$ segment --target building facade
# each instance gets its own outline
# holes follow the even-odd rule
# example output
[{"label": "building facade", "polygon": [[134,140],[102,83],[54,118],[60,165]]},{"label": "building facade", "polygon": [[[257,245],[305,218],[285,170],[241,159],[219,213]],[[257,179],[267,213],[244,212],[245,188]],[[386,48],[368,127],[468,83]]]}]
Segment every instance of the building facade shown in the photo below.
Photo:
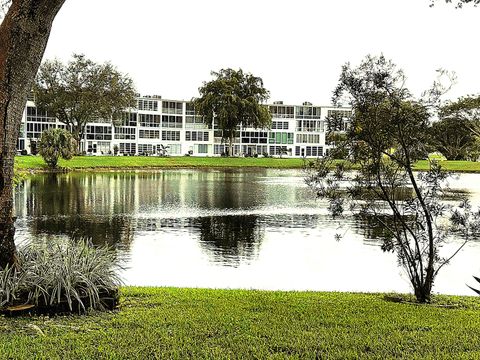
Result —
[{"label": "building facade", "polygon": [[[222,131],[216,128],[216,124],[208,125],[204,124],[200,116],[196,116],[192,103],[188,101],[163,99],[159,96],[145,96],[137,98],[137,107],[123,113],[122,119],[113,124],[99,121],[88,123],[81,144],[81,150],[90,155],[106,155],[110,154],[123,155],[220,156],[228,152],[228,147],[222,140]],[[260,129],[239,127],[234,140],[234,155],[243,156],[263,155],[293,157],[320,157],[328,153],[330,146],[326,141],[326,117],[334,114],[342,118],[342,131],[347,125],[351,110],[347,108],[316,106],[306,102],[301,105],[285,105],[282,101],[268,105],[273,116],[271,129]],[[43,131],[52,128],[66,128],[66,125],[35,106],[33,100],[29,99],[23,115],[17,147],[19,152],[36,154],[37,144]]]}]

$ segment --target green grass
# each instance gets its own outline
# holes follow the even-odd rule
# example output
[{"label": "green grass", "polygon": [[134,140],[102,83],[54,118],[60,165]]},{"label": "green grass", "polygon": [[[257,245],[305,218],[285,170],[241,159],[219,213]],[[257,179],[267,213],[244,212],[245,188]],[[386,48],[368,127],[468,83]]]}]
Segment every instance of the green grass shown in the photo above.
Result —
[{"label": "green grass", "polygon": [[480,359],[480,300],[475,297],[443,297],[438,301],[452,306],[419,305],[386,301],[382,294],[362,294],[307,292],[282,292],[157,288],[124,288],[120,312],[114,313],[95,313],[88,316],[24,318],[0,318],[0,359],[42,359],[185,359],[189,358],[200,359],[267,359],[301,358],[310,359],[385,359],[404,358],[439,359]]},{"label": "green grass", "polygon": [[[464,161],[459,161],[449,160],[447,161],[439,161],[440,165],[446,170],[456,172],[480,172],[480,162]],[[429,166],[429,162],[427,160],[423,160],[416,163],[415,170],[428,170]]]},{"label": "green grass", "polygon": [[[62,160],[59,161],[59,166],[67,169],[76,170],[107,169],[145,169],[168,168],[212,168],[219,167],[223,168],[228,167],[236,168],[247,167],[270,168],[280,168],[289,169],[302,168],[304,163],[302,159],[294,158],[235,158],[213,157],[126,157],[101,156],[80,156],[68,161]],[[41,157],[37,156],[16,156],[15,161],[16,169],[20,171],[33,170],[47,170],[47,166]],[[441,164],[446,170],[458,172],[480,172],[480,162],[462,161],[441,161]],[[415,170],[427,170],[429,166],[428,160],[423,160],[416,163]]]},{"label": "green grass", "polygon": [[[137,156],[133,157],[113,156],[78,156],[68,161],[62,160],[59,161],[59,166],[65,168],[78,170],[83,169],[105,168],[110,169],[130,169],[175,168],[186,168],[239,167],[283,168],[301,168],[303,165],[303,159],[257,158],[235,158],[213,157],[149,157]],[[30,170],[47,169],[47,165],[40,156],[18,156],[14,159],[17,170]]]}]

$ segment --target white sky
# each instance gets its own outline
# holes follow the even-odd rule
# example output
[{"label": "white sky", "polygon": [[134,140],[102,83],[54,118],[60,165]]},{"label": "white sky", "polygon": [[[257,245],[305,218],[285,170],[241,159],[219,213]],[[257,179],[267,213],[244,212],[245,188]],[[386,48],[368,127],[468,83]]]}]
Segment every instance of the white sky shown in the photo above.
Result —
[{"label": "white sky", "polygon": [[452,99],[463,95],[480,93],[480,48],[477,40],[480,33],[480,8],[466,6],[461,11],[440,2],[433,8],[429,8],[429,0],[188,0],[159,1],[155,0],[67,0],[55,21],[45,58],[69,59],[72,53],[81,53],[98,62],[110,61],[134,80],[140,94],[157,94],[168,99],[190,99],[198,94],[197,90],[204,80],[211,80],[210,71],[227,67],[240,68],[263,78],[265,87],[271,91],[270,101],[280,100],[292,104],[310,101],[319,105],[328,105],[342,66],[347,61],[357,65],[366,54],[383,54],[405,70],[410,88],[417,95],[431,85],[439,68],[457,71],[458,83],[448,95]]}]

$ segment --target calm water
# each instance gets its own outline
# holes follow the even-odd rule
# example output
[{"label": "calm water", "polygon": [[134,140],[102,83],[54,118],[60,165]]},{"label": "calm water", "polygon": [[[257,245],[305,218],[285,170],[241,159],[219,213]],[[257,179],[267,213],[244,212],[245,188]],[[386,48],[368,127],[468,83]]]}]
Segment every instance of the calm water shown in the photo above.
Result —
[{"label": "calm water", "polygon": [[[40,175],[30,178],[16,190],[17,243],[36,237],[89,237],[97,244],[109,243],[128,256],[128,268],[123,274],[126,284],[138,285],[305,290],[373,291],[410,291],[408,280],[396,263],[395,256],[381,252],[379,243],[365,224],[351,217],[333,221],[327,214],[324,202],[315,200],[304,183],[301,171],[277,170],[167,170],[156,172]],[[480,243],[470,243],[439,275],[434,292],[474,295],[464,284],[476,285],[471,280],[471,274],[480,275]],[[473,202],[480,204],[480,175],[466,174],[450,182],[453,188],[468,189]],[[345,235],[341,241],[334,240],[337,232]],[[447,246],[443,249],[446,254],[454,248]],[[458,240],[453,239],[453,246],[458,245]]]}]

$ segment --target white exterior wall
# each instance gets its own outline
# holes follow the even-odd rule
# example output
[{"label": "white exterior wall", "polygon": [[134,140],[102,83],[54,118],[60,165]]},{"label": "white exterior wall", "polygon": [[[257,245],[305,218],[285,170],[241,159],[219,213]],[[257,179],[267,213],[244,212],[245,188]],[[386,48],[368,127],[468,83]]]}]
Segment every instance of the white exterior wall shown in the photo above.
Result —
[{"label": "white exterior wall", "polygon": [[[220,156],[214,153],[214,145],[220,145],[220,138],[214,138],[214,129],[209,129],[201,124],[196,124],[187,128],[186,120],[188,115],[186,109],[186,101],[164,99],[149,97],[139,97],[139,101],[157,101],[157,110],[132,109],[131,113],[136,113],[136,126],[132,127],[124,126],[122,128],[132,129],[133,134],[117,135],[119,136],[129,136],[134,135],[136,139],[124,139],[116,138],[116,127],[111,124],[91,122],[87,124],[92,130],[102,126],[102,133],[85,133],[81,149],[92,155],[102,155],[113,154],[116,147],[122,152],[135,148],[135,155],[142,154],[147,150],[150,155],[159,155],[161,145],[170,147],[167,154],[174,156],[181,156],[189,153],[193,156]],[[274,147],[280,147],[287,150],[286,154],[282,151],[281,157],[315,157],[326,154],[330,146],[325,143],[326,127],[325,119],[329,110],[351,110],[347,108],[343,108],[312,106],[320,109],[320,115],[310,116],[298,115],[296,111],[304,105],[293,105],[273,104],[269,106],[294,108],[293,114],[273,114],[272,123],[282,123],[282,128],[263,129],[239,128],[240,142],[235,142],[236,148],[236,155],[253,155],[263,150],[271,155],[280,156]],[[23,115],[18,147],[19,151],[25,149],[27,153],[31,153],[33,144],[38,140],[42,128],[65,126],[56,119],[43,116],[27,116],[27,107],[34,107],[34,102],[28,101]],[[171,128],[162,127],[163,123],[162,116],[181,116],[181,127]],[[156,126],[141,126],[139,118],[143,115],[157,116],[160,120]],[[323,130],[317,126],[314,130],[310,128],[297,131],[299,121],[304,120],[315,121],[317,125],[323,122]],[[208,142],[203,139],[187,140],[187,132],[208,133]],[[161,139],[164,131],[179,132],[178,140]],[[163,105],[169,103],[181,103],[181,109],[169,109],[163,112]],[[140,134],[146,132],[156,138],[140,138]],[[304,137],[308,142],[299,141],[298,134]],[[288,129],[283,128],[286,122]],[[252,135],[247,138],[241,135]]]}]

